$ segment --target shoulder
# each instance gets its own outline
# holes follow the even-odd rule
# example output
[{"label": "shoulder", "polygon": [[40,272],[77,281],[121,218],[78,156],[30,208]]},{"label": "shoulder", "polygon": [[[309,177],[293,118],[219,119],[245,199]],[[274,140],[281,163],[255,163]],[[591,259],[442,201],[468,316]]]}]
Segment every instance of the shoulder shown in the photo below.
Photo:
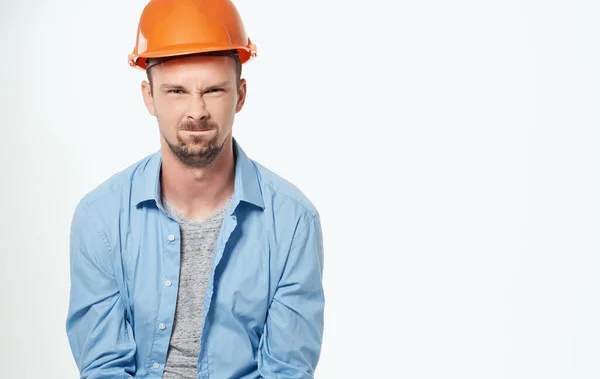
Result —
[{"label": "shoulder", "polygon": [[319,216],[319,212],[315,205],[308,197],[303,190],[289,180],[277,173],[267,168],[260,163],[252,161],[256,168],[259,181],[263,190],[263,196],[275,204],[275,206],[281,206],[287,208],[295,208],[298,212],[303,214],[309,218],[314,218]]},{"label": "shoulder", "polygon": [[84,210],[91,215],[93,214],[97,215],[109,211],[113,212],[116,207],[121,207],[124,198],[130,195],[132,186],[135,180],[144,174],[149,163],[157,154],[156,152],[147,155],[135,162],[116,172],[110,176],[104,179],[89,191],[82,196],[77,205],[75,212],[79,212]]}]

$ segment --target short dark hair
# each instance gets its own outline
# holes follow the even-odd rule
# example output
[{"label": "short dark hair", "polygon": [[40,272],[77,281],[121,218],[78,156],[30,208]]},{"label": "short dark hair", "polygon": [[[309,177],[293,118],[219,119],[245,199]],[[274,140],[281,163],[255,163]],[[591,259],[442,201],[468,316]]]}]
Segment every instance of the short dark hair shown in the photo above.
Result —
[{"label": "short dark hair", "polygon": [[236,67],[236,74],[237,84],[240,84],[242,70],[242,66],[240,60],[239,54],[237,48],[232,50],[218,51],[210,52],[206,52],[181,56],[168,57],[158,58],[148,58],[146,61],[146,72],[148,80],[150,85],[151,93],[153,93],[152,82],[152,74],[151,76],[152,67],[156,65],[164,62],[170,60],[178,58],[194,56],[224,56],[229,57],[235,60]]}]

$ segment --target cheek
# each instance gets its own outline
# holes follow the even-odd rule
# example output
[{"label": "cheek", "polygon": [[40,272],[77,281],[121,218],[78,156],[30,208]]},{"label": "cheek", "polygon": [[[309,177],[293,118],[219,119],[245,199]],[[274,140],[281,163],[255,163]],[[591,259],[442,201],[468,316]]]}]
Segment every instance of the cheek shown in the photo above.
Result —
[{"label": "cheek", "polygon": [[185,112],[185,107],[182,102],[166,101],[163,100],[155,102],[155,112],[160,123],[162,125],[166,127],[170,127],[176,124],[180,121],[183,116]]},{"label": "cheek", "polygon": [[212,118],[219,121],[219,123],[226,122],[230,120],[234,116],[236,109],[237,98],[232,98],[228,96],[226,97],[216,98],[211,100],[207,102],[207,108]]}]

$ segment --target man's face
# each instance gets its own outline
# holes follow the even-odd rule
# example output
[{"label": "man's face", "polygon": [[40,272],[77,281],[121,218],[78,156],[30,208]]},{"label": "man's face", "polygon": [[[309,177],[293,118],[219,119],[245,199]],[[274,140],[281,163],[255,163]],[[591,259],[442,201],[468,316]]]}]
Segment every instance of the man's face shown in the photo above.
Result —
[{"label": "man's face", "polygon": [[244,78],[238,83],[234,59],[227,57],[196,56],[166,61],[151,68],[153,92],[148,82],[144,81],[141,86],[145,104],[150,113],[157,118],[161,136],[172,152],[187,166],[199,168],[208,166],[218,157],[225,142],[230,138],[235,114],[241,110],[245,100],[246,84]]}]

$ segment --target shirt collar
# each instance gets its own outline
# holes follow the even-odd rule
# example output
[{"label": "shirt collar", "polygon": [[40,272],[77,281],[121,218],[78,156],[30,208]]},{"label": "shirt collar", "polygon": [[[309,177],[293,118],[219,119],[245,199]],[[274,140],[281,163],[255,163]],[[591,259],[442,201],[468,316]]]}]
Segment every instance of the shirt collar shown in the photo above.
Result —
[{"label": "shirt collar", "polygon": [[[251,159],[245,153],[234,137],[232,142],[235,160],[235,168],[234,191],[231,202],[233,211],[241,201],[246,202],[254,205],[264,210],[264,204],[257,171],[255,166]],[[162,154],[160,150],[150,156],[145,165],[142,169],[142,173],[134,179],[132,191],[132,199],[137,206],[148,201],[154,201],[156,205],[160,207],[161,202],[161,196],[160,175],[162,164]]]}]

